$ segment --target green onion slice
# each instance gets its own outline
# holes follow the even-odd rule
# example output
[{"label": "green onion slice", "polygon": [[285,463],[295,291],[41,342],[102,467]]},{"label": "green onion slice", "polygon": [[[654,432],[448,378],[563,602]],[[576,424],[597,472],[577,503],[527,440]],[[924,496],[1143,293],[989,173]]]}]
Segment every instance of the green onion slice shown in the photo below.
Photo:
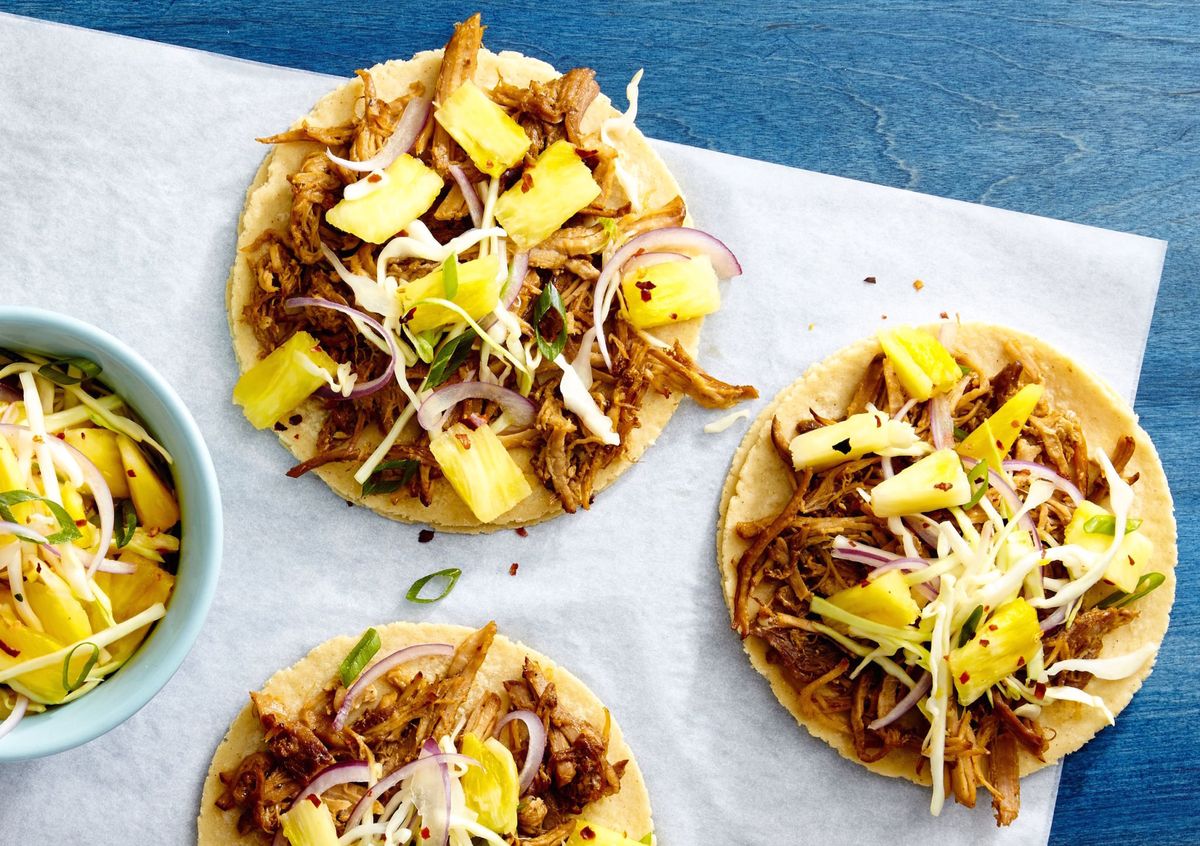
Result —
[{"label": "green onion slice", "polygon": [[[83,685],[87,680],[88,676],[98,661],[100,654],[100,646],[90,641],[85,641],[75,645],[68,653],[63,662],[62,676],[63,688],[69,693],[74,691]],[[80,672],[73,681],[70,676],[70,665],[74,655],[82,647],[92,647],[92,652]]]},{"label": "green onion slice", "polygon": [[[39,368],[38,374],[60,386],[75,385],[99,375],[103,369],[97,364],[83,357],[70,357],[49,362]],[[84,375],[78,376],[73,374],[72,369],[77,370]]]},{"label": "green onion slice", "polygon": [[968,432],[961,427],[955,426],[953,429],[953,435],[956,441],[960,441],[965,440],[968,436]]},{"label": "green onion slice", "polygon": [[377,631],[373,627],[367,629],[359,640],[343,660],[339,668],[339,673],[344,686],[348,688],[358,676],[381,647],[381,641]]},{"label": "green onion slice", "polygon": [[[420,467],[420,462],[414,459],[402,459],[381,462],[362,485],[362,495],[367,495],[393,492],[408,484]],[[398,477],[393,474],[399,473]],[[384,474],[389,474],[386,478]]]},{"label": "green onion slice", "polygon": [[47,541],[53,544],[70,542],[83,536],[74,520],[62,506],[51,500],[26,490],[10,490],[0,494],[0,517],[9,522],[18,523],[11,510],[12,506],[23,503],[37,501],[44,503],[58,522],[61,530],[46,537]]},{"label": "green onion slice", "polygon": [[607,236],[610,243],[615,240],[617,233],[617,223],[615,219],[610,217],[600,217],[599,222]]},{"label": "green onion slice", "polygon": [[[567,338],[565,311],[558,291],[552,282],[547,282],[540,294],[535,306],[534,315],[534,326],[537,343],[539,349],[546,360],[553,361],[562,351],[565,346]],[[559,329],[556,337],[549,341],[543,337],[541,330],[541,322],[549,310],[555,312],[559,319]]]},{"label": "green onion slice", "polygon": [[1118,591],[1102,600],[1096,607],[1102,609],[1113,607],[1118,608],[1123,607],[1145,596],[1162,585],[1166,579],[1165,574],[1158,572],[1149,572],[1140,578],[1135,588],[1134,592],[1126,594]]},{"label": "green onion slice", "polygon": [[970,499],[962,508],[968,510],[980,502],[989,488],[988,467],[986,461],[979,461],[967,474],[968,481],[971,485],[973,493]]},{"label": "green onion slice", "polygon": [[983,607],[979,604],[971,613],[964,623],[959,635],[957,646],[960,648],[973,638],[983,615]]},{"label": "green onion slice", "polygon": [[458,291],[458,258],[457,253],[452,253],[443,264],[443,281],[446,299],[453,299]]},{"label": "green onion slice", "polygon": [[127,499],[122,501],[119,507],[117,524],[114,539],[118,549],[125,547],[133,539],[137,526],[137,517],[136,510],[132,501]]},{"label": "green onion slice", "polygon": [[[1085,533],[1107,535],[1111,536],[1115,534],[1116,518],[1112,515],[1098,515],[1087,520],[1083,527]],[[1140,527],[1142,520],[1135,518],[1129,518],[1126,522],[1126,534],[1136,530]]]},{"label": "green onion slice", "polygon": [[[413,582],[406,595],[408,601],[420,604],[430,604],[445,598],[453,589],[462,573],[461,568],[447,568],[424,576]],[[420,595],[425,586],[431,581],[439,578],[445,579],[442,591],[435,596],[426,598]]]},{"label": "green onion slice", "polygon": [[426,377],[425,388],[430,389],[436,388],[443,383],[456,372],[471,352],[475,336],[472,332],[466,331],[452,339],[445,342],[438,350],[433,359]]}]

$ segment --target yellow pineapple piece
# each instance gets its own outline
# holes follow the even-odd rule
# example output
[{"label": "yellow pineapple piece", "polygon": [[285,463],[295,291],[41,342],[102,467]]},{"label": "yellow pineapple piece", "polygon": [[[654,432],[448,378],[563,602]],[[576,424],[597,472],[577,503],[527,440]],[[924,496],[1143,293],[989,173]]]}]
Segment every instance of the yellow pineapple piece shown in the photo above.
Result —
[{"label": "yellow pineapple piece", "polygon": [[43,567],[38,579],[25,582],[25,596],[37,617],[44,626],[45,633],[62,643],[71,643],[85,639],[93,633],[86,611],[80,602],[75,598],[67,584],[48,567]]},{"label": "yellow pineapple piece", "polygon": [[709,259],[703,256],[641,267],[623,277],[622,286],[630,322],[639,328],[647,329],[688,320],[715,312],[721,306],[716,274]]},{"label": "yellow pineapple piece", "polygon": [[571,143],[561,139],[544,150],[533,167],[526,170],[522,179],[499,198],[495,207],[495,217],[520,250],[528,250],[547,238],[572,216],[592,202],[600,193],[601,189]]},{"label": "yellow pineapple piece", "polygon": [[564,846],[642,846],[642,842],[632,839],[625,835],[616,831],[585,820],[581,818],[577,820],[575,830],[567,840]]},{"label": "yellow pineapple piece", "polygon": [[799,470],[810,466],[815,470],[824,470],[843,462],[861,457],[869,453],[892,455],[920,455],[929,450],[929,446],[918,437],[912,425],[903,421],[893,420],[881,411],[873,410],[849,416],[846,420],[799,434],[790,443],[790,450],[794,466]]},{"label": "yellow pineapple piece", "polygon": [[[137,565],[133,574],[119,574],[97,573],[95,578],[97,586],[107,594],[111,603],[113,619],[118,623],[137,615],[156,603],[166,604],[173,588],[175,577],[153,562],[132,553],[124,552],[118,557],[119,561]],[[148,625],[116,641],[107,648],[116,661],[124,661],[135,651],[150,630]]]},{"label": "yellow pineapple piece", "polygon": [[998,608],[986,621],[980,623],[972,640],[949,652],[949,667],[960,703],[965,706],[970,704],[1000,680],[1012,674],[1032,660],[1041,645],[1041,631],[1036,611],[1025,599],[1017,597]]},{"label": "yellow pineapple piece", "polygon": [[827,601],[849,613],[888,626],[902,628],[915,622],[920,613],[920,608],[911,595],[910,589],[899,570],[891,570],[874,579],[842,590],[830,596]]},{"label": "yellow pineapple piece", "polygon": [[479,822],[496,833],[511,834],[517,830],[517,812],[520,792],[517,767],[510,751],[494,737],[482,742],[474,733],[468,732],[462,736],[461,753],[479,762],[482,767],[472,767],[462,776],[462,785],[468,807],[477,813]]},{"label": "yellow pineapple piece", "polygon": [[[326,213],[326,221],[331,225],[371,243],[380,244],[399,232],[428,211],[441,191],[444,183],[437,173],[412,156],[405,154],[400,156],[382,172],[385,176],[378,187],[369,193],[356,199],[343,198]],[[379,172],[363,177],[368,183],[379,178]]]},{"label": "yellow pineapple piece", "polygon": [[928,400],[934,393],[948,391],[962,376],[961,370],[946,348],[931,334],[923,330],[903,326],[893,329],[881,330],[878,335],[884,353],[892,363],[897,377],[910,397],[920,400]]},{"label": "yellow pineapple piece", "polygon": [[337,363],[324,352],[311,334],[302,331],[297,333],[245,372],[239,379],[233,391],[233,402],[242,406],[247,419],[258,429],[269,428],[299,405],[327,381],[320,371],[333,375],[337,369]]},{"label": "yellow pineapple piece", "polygon": [[128,485],[117,442],[117,433],[104,428],[68,428],[62,433],[65,441],[85,455],[99,470],[115,499],[129,498]]},{"label": "yellow pineapple piece", "polygon": [[965,504],[971,497],[971,488],[959,456],[952,450],[944,448],[919,460],[873,488],[870,493],[872,511],[879,517],[890,517],[923,513]]},{"label": "yellow pineapple piece", "polygon": [[1024,386],[965,438],[957,447],[957,451],[963,455],[986,461],[998,473],[1001,469],[1001,463],[1011,449],[1026,422],[1033,412],[1044,391],[1040,383],[1031,383]]},{"label": "yellow pineapple piece", "polygon": [[[38,632],[18,620],[0,614],[0,670],[6,670],[31,659],[47,655],[62,649],[66,644],[44,633]],[[63,667],[60,661],[51,666],[22,674],[5,683],[34,701],[45,704],[57,704],[68,694],[63,685]],[[92,652],[89,647],[81,647],[72,657],[70,668],[72,681],[81,672]]]},{"label": "yellow pineapple piece", "polygon": [[179,522],[180,514],[178,503],[174,494],[151,467],[137,444],[122,434],[118,439],[118,446],[125,469],[131,496],[141,526],[148,531],[166,531]]},{"label": "yellow pineapple piece", "polygon": [[[444,265],[432,272],[402,286],[399,291],[402,312],[406,313],[420,300],[428,298],[449,299],[469,314],[474,320],[478,320],[492,311],[498,303],[503,281],[499,258],[493,254],[457,265],[457,289],[453,297],[447,297],[444,279]],[[412,318],[406,323],[411,331],[420,332],[461,321],[461,315],[437,304],[416,305]]]},{"label": "yellow pineapple piece", "polygon": [[435,111],[435,118],[468,155],[479,170],[491,176],[498,176],[522,159],[531,142],[521,126],[471,81],[467,80],[452,93]]},{"label": "yellow pineapple piece", "polygon": [[490,522],[508,511],[533,492],[521,470],[489,426],[483,424],[473,431],[461,423],[456,423],[430,441],[430,449],[451,486],[479,520],[485,523]]},{"label": "yellow pineapple piece", "polygon": [[290,846],[338,846],[338,837],[333,817],[327,805],[320,801],[314,804],[306,798],[302,801],[298,801],[287,811],[281,814],[282,834]]},{"label": "yellow pineapple piece", "polygon": [[[1153,554],[1153,542],[1143,533],[1135,529],[1127,532],[1105,571],[1103,579],[1125,593],[1133,593],[1140,578],[1147,570]],[[1113,541],[1113,534],[1087,532],[1084,527],[1089,520],[1095,517],[1111,516],[1108,511],[1096,504],[1085,500],[1075,511],[1065,531],[1065,542],[1085,549],[1098,555],[1104,554]],[[1073,572],[1071,576],[1076,577],[1081,573]]]}]

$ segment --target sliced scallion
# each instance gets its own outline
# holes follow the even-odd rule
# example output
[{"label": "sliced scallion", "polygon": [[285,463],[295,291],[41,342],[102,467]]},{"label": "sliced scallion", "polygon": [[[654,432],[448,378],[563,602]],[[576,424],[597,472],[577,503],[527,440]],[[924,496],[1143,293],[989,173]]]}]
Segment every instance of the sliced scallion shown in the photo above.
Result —
[{"label": "sliced scallion", "polygon": [[457,253],[452,253],[443,264],[443,282],[446,298],[452,300],[455,296],[459,287],[458,280],[458,258]]},{"label": "sliced scallion", "polygon": [[[406,595],[408,601],[420,604],[430,604],[445,598],[453,589],[462,573],[460,568],[447,568],[442,570],[426,575],[413,582]],[[431,597],[422,597],[421,592],[430,581],[441,578],[445,580],[440,593]]]},{"label": "sliced scallion", "polygon": [[[1111,536],[1115,534],[1116,518],[1112,515],[1098,515],[1087,520],[1083,527],[1085,533],[1107,535]],[[1129,518],[1126,522],[1126,534],[1136,530],[1140,527],[1142,520],[1135,518]]]},{"label": "sliced scallion", "polygon": [[344,686],[348,688],[358,676],[381,647],[381,640],[375,628],[368,628],[343,660],[339,668],[339,674]]},{"label": "sliced scallion", "polygon": [[[83,357],[70,357],[49,362],[38,369],[38,374],[60,386],[75,385],[99,375],[103,369],[97,364]],[[83,376],[72,374],[72,369],[79,371]]]},{"label": "sliced scallion", "polygon": [[972,495],[969,501],[961,507],[965,510],[969,510],[980,502],[989,488],[988,465],[985,461],[979,461],[966,475],[972,490]]},{"label": "sliced scallion", "polygon": [[[547,282],[543,288],[536,303],[534,313],[534,327],[538,347],[542,354],[544,359],[552,361],[560,354],[565,346],[567,337],[565,311],[558,291],[552,282]],[[555,337],[549,341],[543,337],[541,326],[544,317],[551,310],[557,315],[558,329]]]},{"label": "sliced scallion", "polygon": [[[960,648],[973,638],[983,615],[983,607],[979,604],[972,612],[966,620],[961,628],[957,644]],[[979,466],[986,466],[982,461]]]},{"label": "sliced scallion", "polygon": [[475,337],[473,333],[465,331],[461,334],[443,343],[435,355],[429,369],[424,387],[429,390],[435,388],[443,383],[458,370],[471,351]]},{"label": "sliced scallion", "polygon": [[9,522],[18,522],[11,510],[12,506],[27,502],[40,502],[46,505],[59,524],[61,530],[45,537],[47,541],[53,544],[69,542],[81,538],[82,534],[71,516],[60,504],[26,490],[10,490],[0,494],[0,517]]},{"label": "sliced scallion", "polygon": [[362,492],[364,496],[374,494],[391,493],[408,484],[419,469],[421,463],[414,459],[401,459],[381,462],[362,485]]},{"label": "sliced scallion", "polygon": [[[69,693],[75,691],[86,682],[88,676],[98,661],[100,654],[100,647],[90,641],[85,641],[75,645],[67,654],[63,662],[62,675],[63,689]],[[73,681],[70,676],[70,667],[74,654],[82,647],[91,647],[92,651],[80,672]]]},{"label": "sliced scallion", "polygon": [[118,518],[114,539],[117,549],[125,547],[133,538],[137,527],[137,514],[132,500],[126,499],[121,502],[118,513]]},{"label": "sliced scallion", "polygon": [[1116,592],[1102,600],[1096,607],[1102,609],[1123,607],[1145,596],[1162,585],[1166,579],[1165,574],[1158,572],[1150,572],[1141,577],[1132,593]]}]

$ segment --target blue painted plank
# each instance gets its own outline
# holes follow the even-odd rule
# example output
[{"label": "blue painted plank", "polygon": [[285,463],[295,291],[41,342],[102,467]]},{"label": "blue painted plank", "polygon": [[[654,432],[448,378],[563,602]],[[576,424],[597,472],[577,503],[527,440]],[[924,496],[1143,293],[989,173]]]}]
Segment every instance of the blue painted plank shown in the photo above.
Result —
[{"label": "blue painted plank", "polygon": [[[651,136],[860,179],[1163,238],[1171,241],[1136,406],[1161,451],[1176,499],[1181,538],[1177,609],[1154,675],[1119,722],[1066,763],[1051,843],[1078,844],[1119,842],[1192,843],[1200,728],[1200,581],[1195,550],[1200,536],[1200,479],[1194,468],[1193,424],[1200,394],[1193,282],[1200,267],[1200,4],[1185,2],[1090,2],[947,4],[930,0],[890,3],[833,0],[817,5],[780,2],[699,4],[647,0],[631,3],[489,4],[490,43],[534,55],[563,68],[584,63],[595,68],[606,91],[618,93],[636,68],[647,67],[640,125]],[[450,25],[476,9],[464,2],[333,4],[308,0],[247,4],[227,2],[76,2],[68,5],[0,0],[3,10],[258,60],[336,74],[443,43]]]}]

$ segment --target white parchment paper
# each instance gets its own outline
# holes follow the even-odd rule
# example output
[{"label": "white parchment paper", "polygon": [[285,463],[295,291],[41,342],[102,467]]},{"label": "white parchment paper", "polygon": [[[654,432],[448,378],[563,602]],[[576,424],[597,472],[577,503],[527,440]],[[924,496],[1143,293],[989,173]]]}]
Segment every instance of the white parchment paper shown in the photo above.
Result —
[{"label": "white parchment paper", "polygon": [[[169,844],[191,842],[201,786],[212,752],[248,691],[328,637],[399,618],[480,624],[494,617],[504,632],[553,656],[585,679],[613,710],[645,770],[663,843],[1041,843],[1049,836],[1058,768],[1025,780],[1021,817],[1009,830],[996,830],[989,810],[948,806],[940,819],[929,818],[925,790],[865,772],[799,729],[750,666],[730,628],[716,578],[714,540],[719,490],[746,424],[708,436],[700,427],[720,414],[685,404],[644,460],[584,513],[531,529],[528,536],[438,537],[418,546],[416,530],[346,506],[315,478],[285,479],[291,458],[270,434],[254,432],[228,400],[236,373],[223,307],[242,196],[265,150],[251,139],[285,128],[334,83],[326,77],[0,15],[0,304],[36,304],[88,319],[136,348],[174,384],[196,417],[216,461],[226,511],[224,562],[217,599],[194,650],[165,690],[125,725],[82,748],[44,760],[0,767],[0,842]],[[756,384],[764,397],[747,407],[754,413],[814,360],[888,322],[937,320],[939,313],[1010,323],[1056,343],[1133,396],[1165,249],[1162,242],[915,194],[669,144],[660,144],[702,226],[728,241],[745,265],[745,276],[724,287],[725,306],[706,324],[700,362],[722,378]],[[455,593],[435,607],[409,605],[402,597],[413,578],[448,565],[465,569]]]}]

